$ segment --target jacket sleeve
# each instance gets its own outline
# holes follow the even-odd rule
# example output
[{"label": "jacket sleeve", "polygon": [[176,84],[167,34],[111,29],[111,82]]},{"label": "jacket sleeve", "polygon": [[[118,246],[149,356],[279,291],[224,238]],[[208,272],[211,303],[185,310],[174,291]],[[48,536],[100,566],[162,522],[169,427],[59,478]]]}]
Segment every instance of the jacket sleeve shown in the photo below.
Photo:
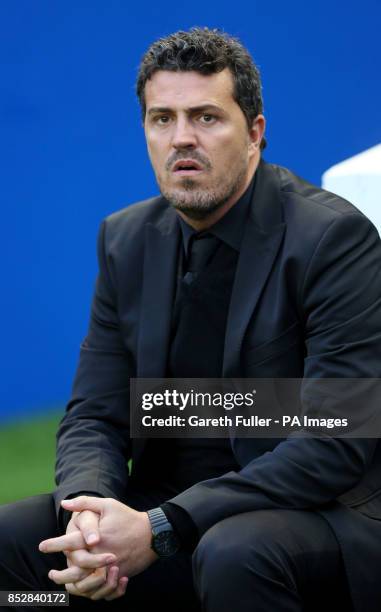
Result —
[{"label": "jacket sleeve", "polygon": [[[306,352],[304,371],[304,379],[339,378],[379,378],[381,366],[381,252],[379,235],[370,222],[361,213],[351,213],[335,218],[323,234],[312,256],[302,283],[299,297],[300,313],[304,323]],[[298,509],[311,509],[321,507],[353,488],[371,465],[378,439],[336,438],[324,435],[317,437],[302,431],[293,433],[274,448],[249,462],[238,472],[230,472],[220,477],[200,482],[169,501],[187,511],[197,526],[200,535],[217,522],[229,516],[248,511],[279,508]],[[307,401],[302,392],[301,403]]]},{"label": "jacket sleeve", "polygon": [[129,381],[132,374],[132,359],[124,347],[119,327],[115,289],[108,268],[105,253],[105,239],[106,223],[102,223],[98,239],[98,254],[99,270],[92,305],[88,333],[80,348],[80,358],[73,386],[72,396],[58,430],[57,437],[56,482],[55,502],[58,513],[60,501],[66,497],[82,491],[88,491],[101,496],[122,499],[126,489],[128,474],[127,462],[130,457],[129,418]]}]

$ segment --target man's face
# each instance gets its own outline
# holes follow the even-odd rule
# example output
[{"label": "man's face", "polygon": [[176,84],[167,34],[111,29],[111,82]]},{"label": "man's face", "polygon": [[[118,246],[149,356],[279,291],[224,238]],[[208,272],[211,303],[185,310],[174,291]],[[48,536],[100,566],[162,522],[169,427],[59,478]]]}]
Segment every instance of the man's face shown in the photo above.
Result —
[{"label": "man's face", "polygon": [[157,71],[145,85],[146,114],[144,125],[149,155],[161,192],[173,206],[193,219],[204,219],[223,205],[238,198],[247,186],[259,157],[259,142],[262,133],[258,133],[258,125],[249,131],[244,114],[233,97],[233,78],[228,68],[220,72],[206,76],[194,71],[186,72]]}]

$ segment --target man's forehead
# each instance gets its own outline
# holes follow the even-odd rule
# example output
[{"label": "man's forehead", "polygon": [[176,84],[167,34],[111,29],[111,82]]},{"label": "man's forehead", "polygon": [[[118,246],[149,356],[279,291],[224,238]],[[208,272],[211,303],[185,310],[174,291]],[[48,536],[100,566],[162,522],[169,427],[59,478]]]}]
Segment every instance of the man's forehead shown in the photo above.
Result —
[{"label": "man's forehead", "polygon": [[234,102],[233,95],[233,80],[230,70],[226,68],[223,71],[209,75],[204,75],[195,71],[174,71],[159,70],[155,72],[151,78],[147,82],[145,88],[145,98],[147,110],[151,107],[167,107],[179,105],[187,107],[198,106],[206,106],[208,103],[223,107],[230,103]]}]

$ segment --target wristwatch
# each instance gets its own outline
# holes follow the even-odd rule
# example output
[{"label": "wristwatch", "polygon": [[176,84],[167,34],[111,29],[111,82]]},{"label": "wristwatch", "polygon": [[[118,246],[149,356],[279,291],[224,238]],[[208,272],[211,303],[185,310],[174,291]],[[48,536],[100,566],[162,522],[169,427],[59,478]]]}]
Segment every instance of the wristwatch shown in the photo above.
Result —
[{"label": "wristwatch", "polygon": [[180,549],[180,544],[171,524],[168,520],[163,510],[160,507],[152,509],[147,512],[151,524],[152,536],[151,547],[160,558],[163,559],[167,558],[175,554]]}]

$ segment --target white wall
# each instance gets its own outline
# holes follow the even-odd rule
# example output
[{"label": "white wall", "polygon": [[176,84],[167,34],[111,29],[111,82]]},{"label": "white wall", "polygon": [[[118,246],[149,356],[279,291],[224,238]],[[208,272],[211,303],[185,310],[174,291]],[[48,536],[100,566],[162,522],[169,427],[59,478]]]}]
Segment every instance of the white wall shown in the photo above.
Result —
[{"label": "white wall", "polygon": [[322,177],[322,187],[327,190],[337,194],[348,200],[363,212],[374,224],[381,235],[381,143],[363,152],[333,166],[324,173]]}]

